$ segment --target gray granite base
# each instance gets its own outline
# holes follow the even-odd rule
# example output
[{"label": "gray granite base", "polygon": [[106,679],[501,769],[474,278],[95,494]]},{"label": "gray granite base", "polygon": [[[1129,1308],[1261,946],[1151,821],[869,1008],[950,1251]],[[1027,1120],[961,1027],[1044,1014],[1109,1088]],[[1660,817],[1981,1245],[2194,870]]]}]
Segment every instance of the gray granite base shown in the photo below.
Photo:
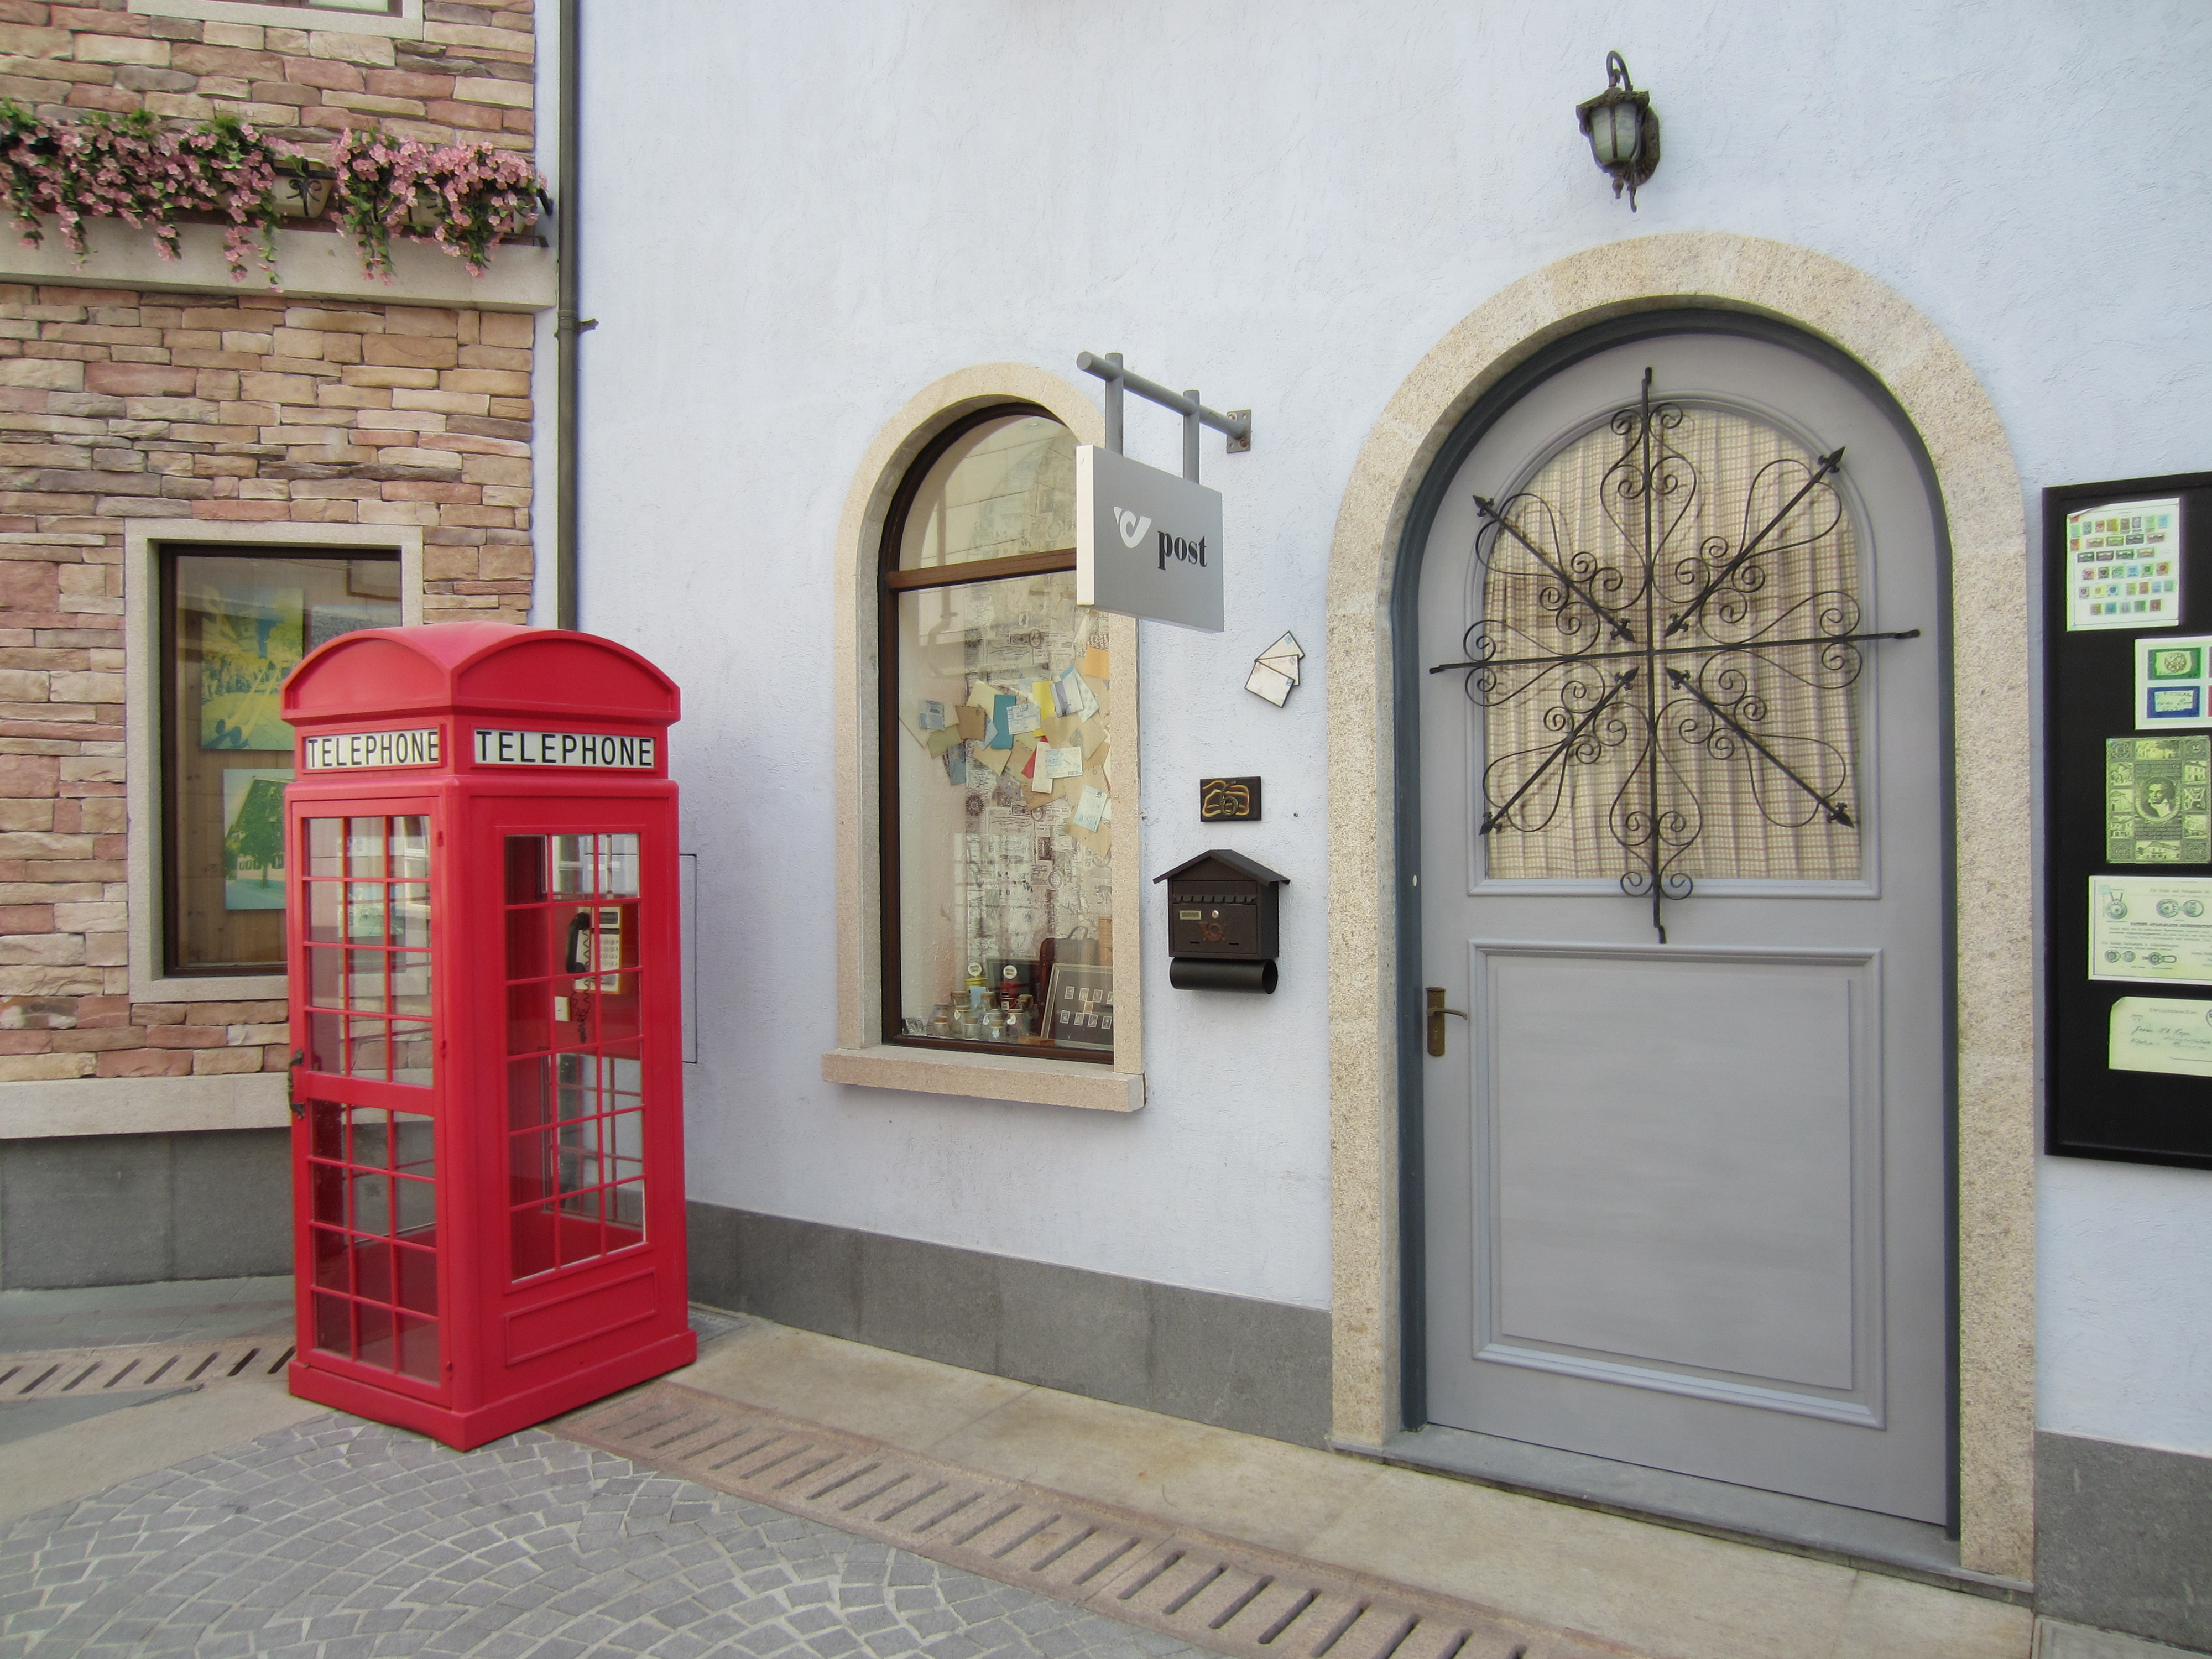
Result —
[{"label": "gray granite base", "polygon": [[1330,1332],[1328,1311],[1188,1289],[695,1202],[689,1207],[691,1293],[695,1301],[880,1347],[1183,1419],[1311,1446],[1323,1445],[1329,1424]]},{"label": "gray granite base", "polygon": [[289,1131],[281,1128],[0,1140],[0,1289],[47,1289],[278,1274],[291,1269],[291,1189]]},{"label": "gray granite base", "polygon": [[2197,1651],[2212,1652],[2212,1458],[2045,1432],[2037,1435],[2037,1607],[2039,1613],[2083,1626],[2123,1632]]}]

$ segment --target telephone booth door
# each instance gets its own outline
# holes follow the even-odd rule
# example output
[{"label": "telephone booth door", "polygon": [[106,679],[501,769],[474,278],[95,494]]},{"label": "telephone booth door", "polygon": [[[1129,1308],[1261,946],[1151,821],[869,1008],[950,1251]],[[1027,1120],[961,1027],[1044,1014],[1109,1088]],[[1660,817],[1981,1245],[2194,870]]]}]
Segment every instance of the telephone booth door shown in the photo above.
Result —
[{"label": "telephone booth door", "polygon": [[644,1064],[640,1040],[639,836],[515,832],[506,825],[500,837],[504,879],[505,987],[510,1275],[514,1283],[634,1249],[645,1240]]},{"label": "telephone booth door", "polygon": [[485,1029],[503,1034],[495,1083],[505,1103],[496,1146],[486,1148],[506,1172],[505,1208],[495,1251],[500,1267],[499,1323],[507,1333],[502,1359],[515,1386],[530,1387],[559,1373],[562,1348],[588,1330],[593,1340],[619,1344],[651,1321],[669,1291],[655,1243],[682,1231],[680,1110],[668,1109],[680,1087],[680,1048],[650,1037],[677,1012],[673,836],[611,801],[586,817],[563,804],[505,799],[484,813],[483,853],[501,872],[483,896],[496,907],[503,965],[477,991]]},{"label": "telephone booth door", "polygon": [[[295,1111],[304,1115],[307,1296],[308,1347],[378,1385],[427,1401],[443,1397],[447,1366],[441,1340],[440,1160],[445,1136],[436,1101],[432,1015],[432,802],[400,799],[313,811],[297,821],[301,908],[305,918],[303,1047],[295,1076]],[[313,1086],[301,1098],[299,1072],[313,1074]]]}]

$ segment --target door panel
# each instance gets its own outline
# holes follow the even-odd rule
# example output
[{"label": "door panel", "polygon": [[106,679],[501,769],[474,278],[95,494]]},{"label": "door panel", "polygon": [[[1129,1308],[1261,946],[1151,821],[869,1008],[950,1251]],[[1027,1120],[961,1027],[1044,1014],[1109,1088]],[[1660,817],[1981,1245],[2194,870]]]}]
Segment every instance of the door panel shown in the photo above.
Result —
[{"label": "door panel", "polygon": [[[1428,538],[1420,586],[1421,665],[1463,665],[1423,678],[1424,976],[1473,1017],[1425,1070],[1430,1418],[1483,1433],[1940,1522],[1948,1509],[1948,1409],[1939,641],[1941,568],[1936,520],[1911,448],[1856,384],[1778,343],[1698,334],[1608,349],[1543,381],[1493,426],[1457,471]],[[1641,461],[1627,455],[1644,430],[1663,438]]]},{"label": "door panel", "polygon": [[1859,1247],[1879,1235],[1879,1218],[1855,1211],[1856,1152],[1879,1140],[1865,1009],[1878,997],[1871,955],[1693,951],[1649,946],[1577,950],[1477,944],[1475,969],[1486,1074],[1478,1087],[1478,1122],[1486,1145],[1491,1310],[1480,1332],[1479,1358],[1674,1392],[1869,1422],[1875,1413],[1854,1395],[1879,1375],[1863,1349],[1879,1324],[1879,1264]]}]

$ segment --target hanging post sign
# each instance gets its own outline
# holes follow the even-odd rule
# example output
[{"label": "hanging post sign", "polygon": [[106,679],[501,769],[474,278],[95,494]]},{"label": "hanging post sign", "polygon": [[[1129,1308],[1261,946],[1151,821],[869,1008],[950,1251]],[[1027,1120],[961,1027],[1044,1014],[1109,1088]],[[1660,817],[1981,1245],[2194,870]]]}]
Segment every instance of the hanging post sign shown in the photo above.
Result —
[{"label": "hanging post sign", "polygon": [[1214,490],[1095,446],[1077,450],[1077,599],[1081,605],[1218,633],[1224,629],[1222,495]]},{"label": "hanging post sign", "polygon": [[[1252,425],[1249,410],[1224,413],[1206,407],[1195,388],[1180,393],[1127,370],[1119,352],[1100,356],[1084,351],[1076,366],[1105,382],[1103,447],[1079,447],[1077,452],[1077,602],[1097,609],[1215,633],[1224,629],[1221,495],[1199,483],[1200,427],[1223,432],[1231,454],[1250,450]],[[1124,394],[1130,392],[1183,417],[1183,465],[1181,477],[1129,459],[1124,453]]]}]

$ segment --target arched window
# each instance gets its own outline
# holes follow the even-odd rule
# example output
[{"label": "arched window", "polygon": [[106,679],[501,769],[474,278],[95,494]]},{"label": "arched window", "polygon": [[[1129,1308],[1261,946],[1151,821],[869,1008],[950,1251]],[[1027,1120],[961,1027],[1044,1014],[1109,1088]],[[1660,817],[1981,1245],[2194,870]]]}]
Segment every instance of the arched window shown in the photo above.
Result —
[{"label": "arched window", "polygon": [[1607,879],[1645,892],[1655,880],[1671,896],[1711,881],[1856,881],[1862,876],[1862,550],[1831,461],[1765,417],[1708,398],[1629,408],[1564,443],[1495,508],[1482,532],[1483,620],[1470,634],[1469,694],[1485,708],[1483,793],[1486,874],[1500,879]]},{"label": "arched window", "polygon": [[908,471],[885,525],[879,591],[882,1039],[885,1042],[1110,1062],[1113,1058],[1113,766],[1107,709],[1114,670],[1105,618],[1076,605],[1074,569],[1075,437],[1060,422],[1035,405],[1003,404],[971,414],[940,434]]}]

